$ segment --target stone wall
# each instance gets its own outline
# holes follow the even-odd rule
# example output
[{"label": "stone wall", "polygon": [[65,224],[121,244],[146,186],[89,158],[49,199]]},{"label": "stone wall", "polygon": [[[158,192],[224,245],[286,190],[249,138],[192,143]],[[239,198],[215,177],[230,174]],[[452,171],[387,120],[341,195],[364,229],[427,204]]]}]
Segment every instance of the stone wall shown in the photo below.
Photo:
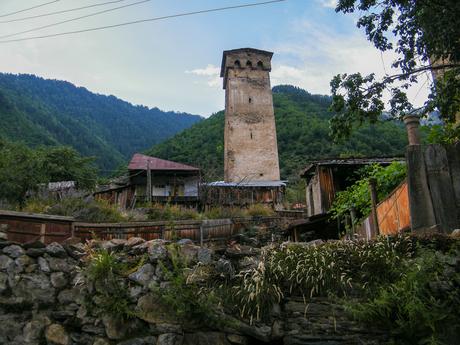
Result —
[{"label": "stone wall", "polygon": [[[166,262],[170,254],[164,240],[145,241],[139,238],[106,242],[92,242],[91,246],[71,243],[43,245],[39,242],[20,245],[9,242],[0,236],[0,344],[7,345],[32,344],[69,345],[148,345],[190,345],[199,344],[236,345],[269,343],[276,344],[378,344],[383,334],[362,327],[349,320],[341,308],[327,300],[317,299],[305,306],[302,299],[287,300],[273,308],[270,321],[265,324],[259,323],[251,325],[232,316],[222,315],[225,320],[220,327],[196,324],[193,319],[180,323],[172,312],[159,303],[152,286],[167,287],[169,283],[162,272],[159,262]],[[109,315],[97,313],[100,289],[94,281],[88,281],[83,272],[87,251],[102,248],[120,253],[126,258],[144,258],[142,264],[124,278],[123,285],[127,288],[129,307],[134,311],[134,316],[124,321]],[[180,254],[193,264],[199,262],[213,266],[224,274],[230,274],[255,262],[260,249],[245,246],[229,247],[219,254],[211,249],[195,246],[191,241],[180,240]]]}]

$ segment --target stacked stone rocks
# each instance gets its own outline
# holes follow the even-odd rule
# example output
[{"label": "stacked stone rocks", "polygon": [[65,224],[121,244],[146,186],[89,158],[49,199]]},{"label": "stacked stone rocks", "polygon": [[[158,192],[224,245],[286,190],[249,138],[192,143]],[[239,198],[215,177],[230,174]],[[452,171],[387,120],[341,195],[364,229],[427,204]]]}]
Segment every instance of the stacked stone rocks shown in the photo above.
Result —
[{"label": "stacked stone rocks", "polygon": [[[174,313],[168,311],[160,304],[151,285],[166,289],[169,284],[158,262],[168,261],[168,248],[165,241],[159,240],[148,241],[138,238],[101,242],[93,241],[89,246],[71,241],[63,244],[53,243],[46,246],[39,241],[22,245],[6,241],[0,234],[0,344],[7,345],[32,344],[67,345],[192,345],[197,344],[236,345],[267,343],[283,344],[378,344],[381,334],[360,327],[347,319],[342,310],[325,300],[313,301],[306,310],[302,300],[291,300],[275,307],[272,313],[272,320],[267,324],[248,324],[234,317],[223,315],[227,320],[220,329],[212,329],[204,325],[183,324],[174,318]],[[124,282],[129,291],[130,305],[136,316],[123,322],[109,315],[97,315],[88,305],[97,303],[97,286],[86,280],[82,272],[86,250],[91,247],[114,251],[131,258],[147,257],[143,265],[126,277]],[[230,247],[217,254],[212,250],[197,246],[188,240],[180,240],[179,253],[189,262],[210,265],[218,272],[231,278],[237,270],[257,266],[260,249],[239,245]]]}]

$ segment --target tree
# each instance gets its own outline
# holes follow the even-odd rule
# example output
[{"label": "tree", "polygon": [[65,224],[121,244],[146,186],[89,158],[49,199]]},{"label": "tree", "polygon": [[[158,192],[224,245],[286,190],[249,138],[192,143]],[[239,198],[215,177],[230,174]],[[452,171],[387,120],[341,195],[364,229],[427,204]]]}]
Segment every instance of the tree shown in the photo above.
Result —
[{"label": "tree", "polygon": [[32,150],[21,144],[15,144],[0,140],[0,200],[3,199],[15,204],[17,203],[22,204],[25,200],[26,193],[30,190],[35,189],[42,179],[40,165],[36,154]]},{"label": "tree", "polygon": [[[330,122],[332,134],[336,139],[348,137],[354,128],[367,122],[375,123],[382,119],[385,108],[383,97],[385,91],[390,93],[390,108],[388,118],[397,119],[408,113],[427,114],[435,109],[439,110],[442,119],[447,123],[455,123],[455,117],[460,111],[460,1],[456,0],[339,0],[335,12],[352,13],[356,12],[363,13],[358,20],[357,26],[364,29],[368,40],[372,42],[376,48],[383,52],[392,50],[397,53],[397,58],[391,65],[399,69],[400,73],[386,76],[379,80],[374,74],[364,76],[359,73],[336,75],[330,83],[333,97],[332,110],[336,113]],[[406,90],[423,78],[425,73],[434,72],[436,83],[431,83],[431,91],[428,99],[422,108],[416,108],[408,99]]]},{"label": "tree", "polygon": [[95,186],[97,178],[97,169],[94,165],[95,158],[89,157],[82,157],[74,148],[62,146],[62,147],[41,148],[38,152],[40,157],[45,182],[76,181],[78,188],[89,189],[93,188]]},{"label": "tree", "polygon": [[43,147],[35,150],[31,149],[20,143],[13,143],[6,141],[0,139],[0,200],[6,200],[12,204],[17,204],[22,205],[27,197],[27,193],[36,189],[40,183],[56,182],[63,181],[76,181],[78,188],[91,189],[95,185],[97,177],[97,170],[94,165],[94,158],[83,157],[74,149],[67,147]]}]

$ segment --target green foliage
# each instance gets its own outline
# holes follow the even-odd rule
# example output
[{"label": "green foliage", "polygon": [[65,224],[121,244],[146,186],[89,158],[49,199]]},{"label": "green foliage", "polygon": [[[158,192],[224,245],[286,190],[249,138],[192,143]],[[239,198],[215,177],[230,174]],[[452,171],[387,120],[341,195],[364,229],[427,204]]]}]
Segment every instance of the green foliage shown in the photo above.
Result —
[{"label": "green foliage", "polygon": [[[403,126],[389,121],[378,127],[370,126],[362,128],[358,131],[345,142],[339,143],[333,143],[329,133],[329,121],[332,117],[332,113],[328,109],[330,102],[330,97],[310,94],[304,90],[290,86],[285,85],[273,87],[273,92],[278,145],[281,171],[282,178],[297,181],[300,170],[304,167],[307,161],[329,157],[350,156],[396,156],[402,154],[407,143],[407,136]],[[220,112],[207,119],[198,123],[168,140],[152,148],[147,153],[161,158],[174,160],[201,167],[205,174],[205,180],[214,180],[223,178],[224,113]]]},{"label": "green foliage", "polygon": [[331,207],[330,212],[334,218],[338,219],[348,215],[351,209],[355,209],[357,217],[356,222],[368,216],[371,210],[371,204],[369,186],[369,178],[375,178],[379,200],[382,200],[397,187],[406,176],[406,167],[404,163],[398,162],[392,162],[389,166],[385,167],[375,164],[365,168],[360,173],[362,177],[344,191],[338,192],[334,201]]},{"label": "green foliage", "polygon": [[306,183],[305,179],[299,179],[293,181],[289,183],[286,189],[285,200],[288,204],[288,209],[289,207],[295,204],[301,204],[306,205]]},{"label": "green foliage", "polygon": [[[111,205],[104,201],[88,200],[80,198],[64,198],[53,205],[45,208],[45,213],[56,215],[70,216],[82,221],[93,222],[97,223],[100,222],[118,222],[127,221],[126,217],[120,213],[116,206]],[[29,210],[26,204],[25,210]]]},{"label": "green foliage", "polygon": [[96,184],[97,171],[93,163],[93,159],[80,156],[74,149],[67,147],[42,147],[35,150],[31,149],[20,143],[13,143],[6,141],[0,140],[0,199],[5,199],[14,204],[15,203],[23,204],[26,197],[26,193],[37,189],[39,183],[43,183],[65,181],[76,181],[78,187],[91,189]]},{"label": "green foliage", "polygon": [[172,309],[176,316],[184,323],[195,323],[212,326],[219,322],[217,314],[217,300],[213,291],[200,286],[191,279],[191,271],[188,267],[188,263],[180,253],[180,247],[176,244],[172,244],[167,247],[171,260],[171,265],[168,266],[164,263],[159,263],[163,270],[165,278],[169,283],[166,287],[162,288],[158,287],[153,287],[154,292],[158,294],[162,303],[166,306]]},{"label": "green foliage", "polygon": [[95,186],[97,178],[97,169],[93,164],[95,158],[87,157],[82,157],[75,149],[68,147],[55,147],[43,148],[43,147],[39,149],[39,154],[41,157],[43,169],[46,173],[47,180],[51,182],[68,181],[77,181],[77,187],[83,189],[91,189]]},{"label": "green foliage", "polygon": [[96,295],[92,296],[91,300],[97,300],[98,313],[101,315],[108,315],[121,320],[125,320],[134,317],[135,313],[130,306],[130,299],[128,290],[122,278],[125,274],[127,267],[119,261],[115,254],[103,249],[94,251],[90,249],[87,259],[88,263],[84,271],[85,276],[88,282],[93,282],[96,291]]},{"label": "green foliage", "polygon": [[392,334],[399,344],[454,344],[458,339],[460,332],[460,292],[459,288],[460,274],[454,270],[456,259],[452,263],[452,257],[432,250],[423,250],[421,255],[404,265],[405,272],[400,279],[388,285],[383,285],[369,301],[364,303],[350,303],[348,308],[358,320],[367,323],[380,325],[392,330]]},{"label": "green foliage", "polygon": [[306,304],[311,297],[332,295],[344,296],[348,294],[359,295],[366,295],[382,284],[397,279],[401,274],[401,261],[410,258],[413,252],[411,240],[404,237],[397,237],[392,239],[383,238],[373,241],[344,241],[330,242],[316,246],[308,246],[293,243],[277,248],[271,248],[265,252],[260,263],[257,267],[239,273],[237,282],[234,286],[234,299],[231,301],[237,305],[241,316],[254,320],[262,319],[267,316],[274,303],[279,302],[282,297],[293,296],[303,296]]},{"label": "green foliage", "polygon": [[201,215],[194,209],[175,205],[165,204],[167,205],[158,204],[154,204],[148,208],[148,219],[151,220],[165,221],[168,220],[183,220],[200,219]]},{"label": "green foliage", "polygon": [[450,145],[460,141],[460,125],[448,124],[443,126],[441,125],[435,125],[429,128],[430,129],[428,133],[427,139],[430,144],[437,144]]},{"label": "green foliage", "polygon": [[[351,13],[359,13],[358,27],[363,28],[369,41],[382,52],[390,50],[396,53],[397,57],[391,66],[402,71],[379,79],[373,74],[364,76],[359,73],[336,75],[330,83],[333,96],[332,109],[336,114],[331,121],[332,134],[337,139],[349,137],[354,129],[366,123],[375,123],[388,117],[400,119],[404,114],[411,113],[427,114],[435,108],[439,109],[442,118],[448,123],[454,122],[455,116],[460,110],[460,45],[458,39],[460,35],[460,6],[458,0],[421,1],[391,0],[339,0],[336,8],[336,12]],[[436,82],[431,84],[432,91],[424,107],[417,110],[410,102],[405,91],[409,87],[425,81],[427,73],[433,71],[445,73]],[[388,114],[383,114],[385,107],[384,98],[386,91],[390,97],[390,109]]]},{"label": "green foliage", "polygon": [[[63,145],[73,147],[82,155],[97,157],[96,163],[102,170],[114,170],[122,164],[134,153],[145,149],[167,138],[201,120],[201,117],[183,113],[165,112],[158,109],[132,105],[113,96],[105,96],[92,93],[84,88],[75,86],[67,82],[43,79],[32,75],[0,74],[0,136],[14,141],[21,140],[30,147]],[[103,171],[108,175],[108,171]]]},{"label": "green foliage", "polygon": [[239,309],[239,315],[243,318],[249,319],[251,324],[256,320],[263,320],[267,318],[274,304],[279,303],[284,295],[278,278],[273,271],[270,260],[263,258],[256,268],[254,268],[240,272],[237,276],[239,283],[235,286],[231,292],[233,295],[232,302],[236,302]]}]

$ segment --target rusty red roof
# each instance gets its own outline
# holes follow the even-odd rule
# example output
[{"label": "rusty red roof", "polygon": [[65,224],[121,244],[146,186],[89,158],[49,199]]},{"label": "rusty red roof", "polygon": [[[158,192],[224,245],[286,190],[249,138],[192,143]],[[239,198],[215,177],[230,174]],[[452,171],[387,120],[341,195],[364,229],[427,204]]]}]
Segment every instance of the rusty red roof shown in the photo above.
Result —
[{"label": "rusty red roof", "polygon": [[173,171],[171,170],[188,171],[199,171],[200,169],[195,167],[171,161],[166,160],[137,153],[133,155],[133,156],[129,164],[128,169],[131,170],[147,170],[149,165],[151,170],[168,170]]}]

